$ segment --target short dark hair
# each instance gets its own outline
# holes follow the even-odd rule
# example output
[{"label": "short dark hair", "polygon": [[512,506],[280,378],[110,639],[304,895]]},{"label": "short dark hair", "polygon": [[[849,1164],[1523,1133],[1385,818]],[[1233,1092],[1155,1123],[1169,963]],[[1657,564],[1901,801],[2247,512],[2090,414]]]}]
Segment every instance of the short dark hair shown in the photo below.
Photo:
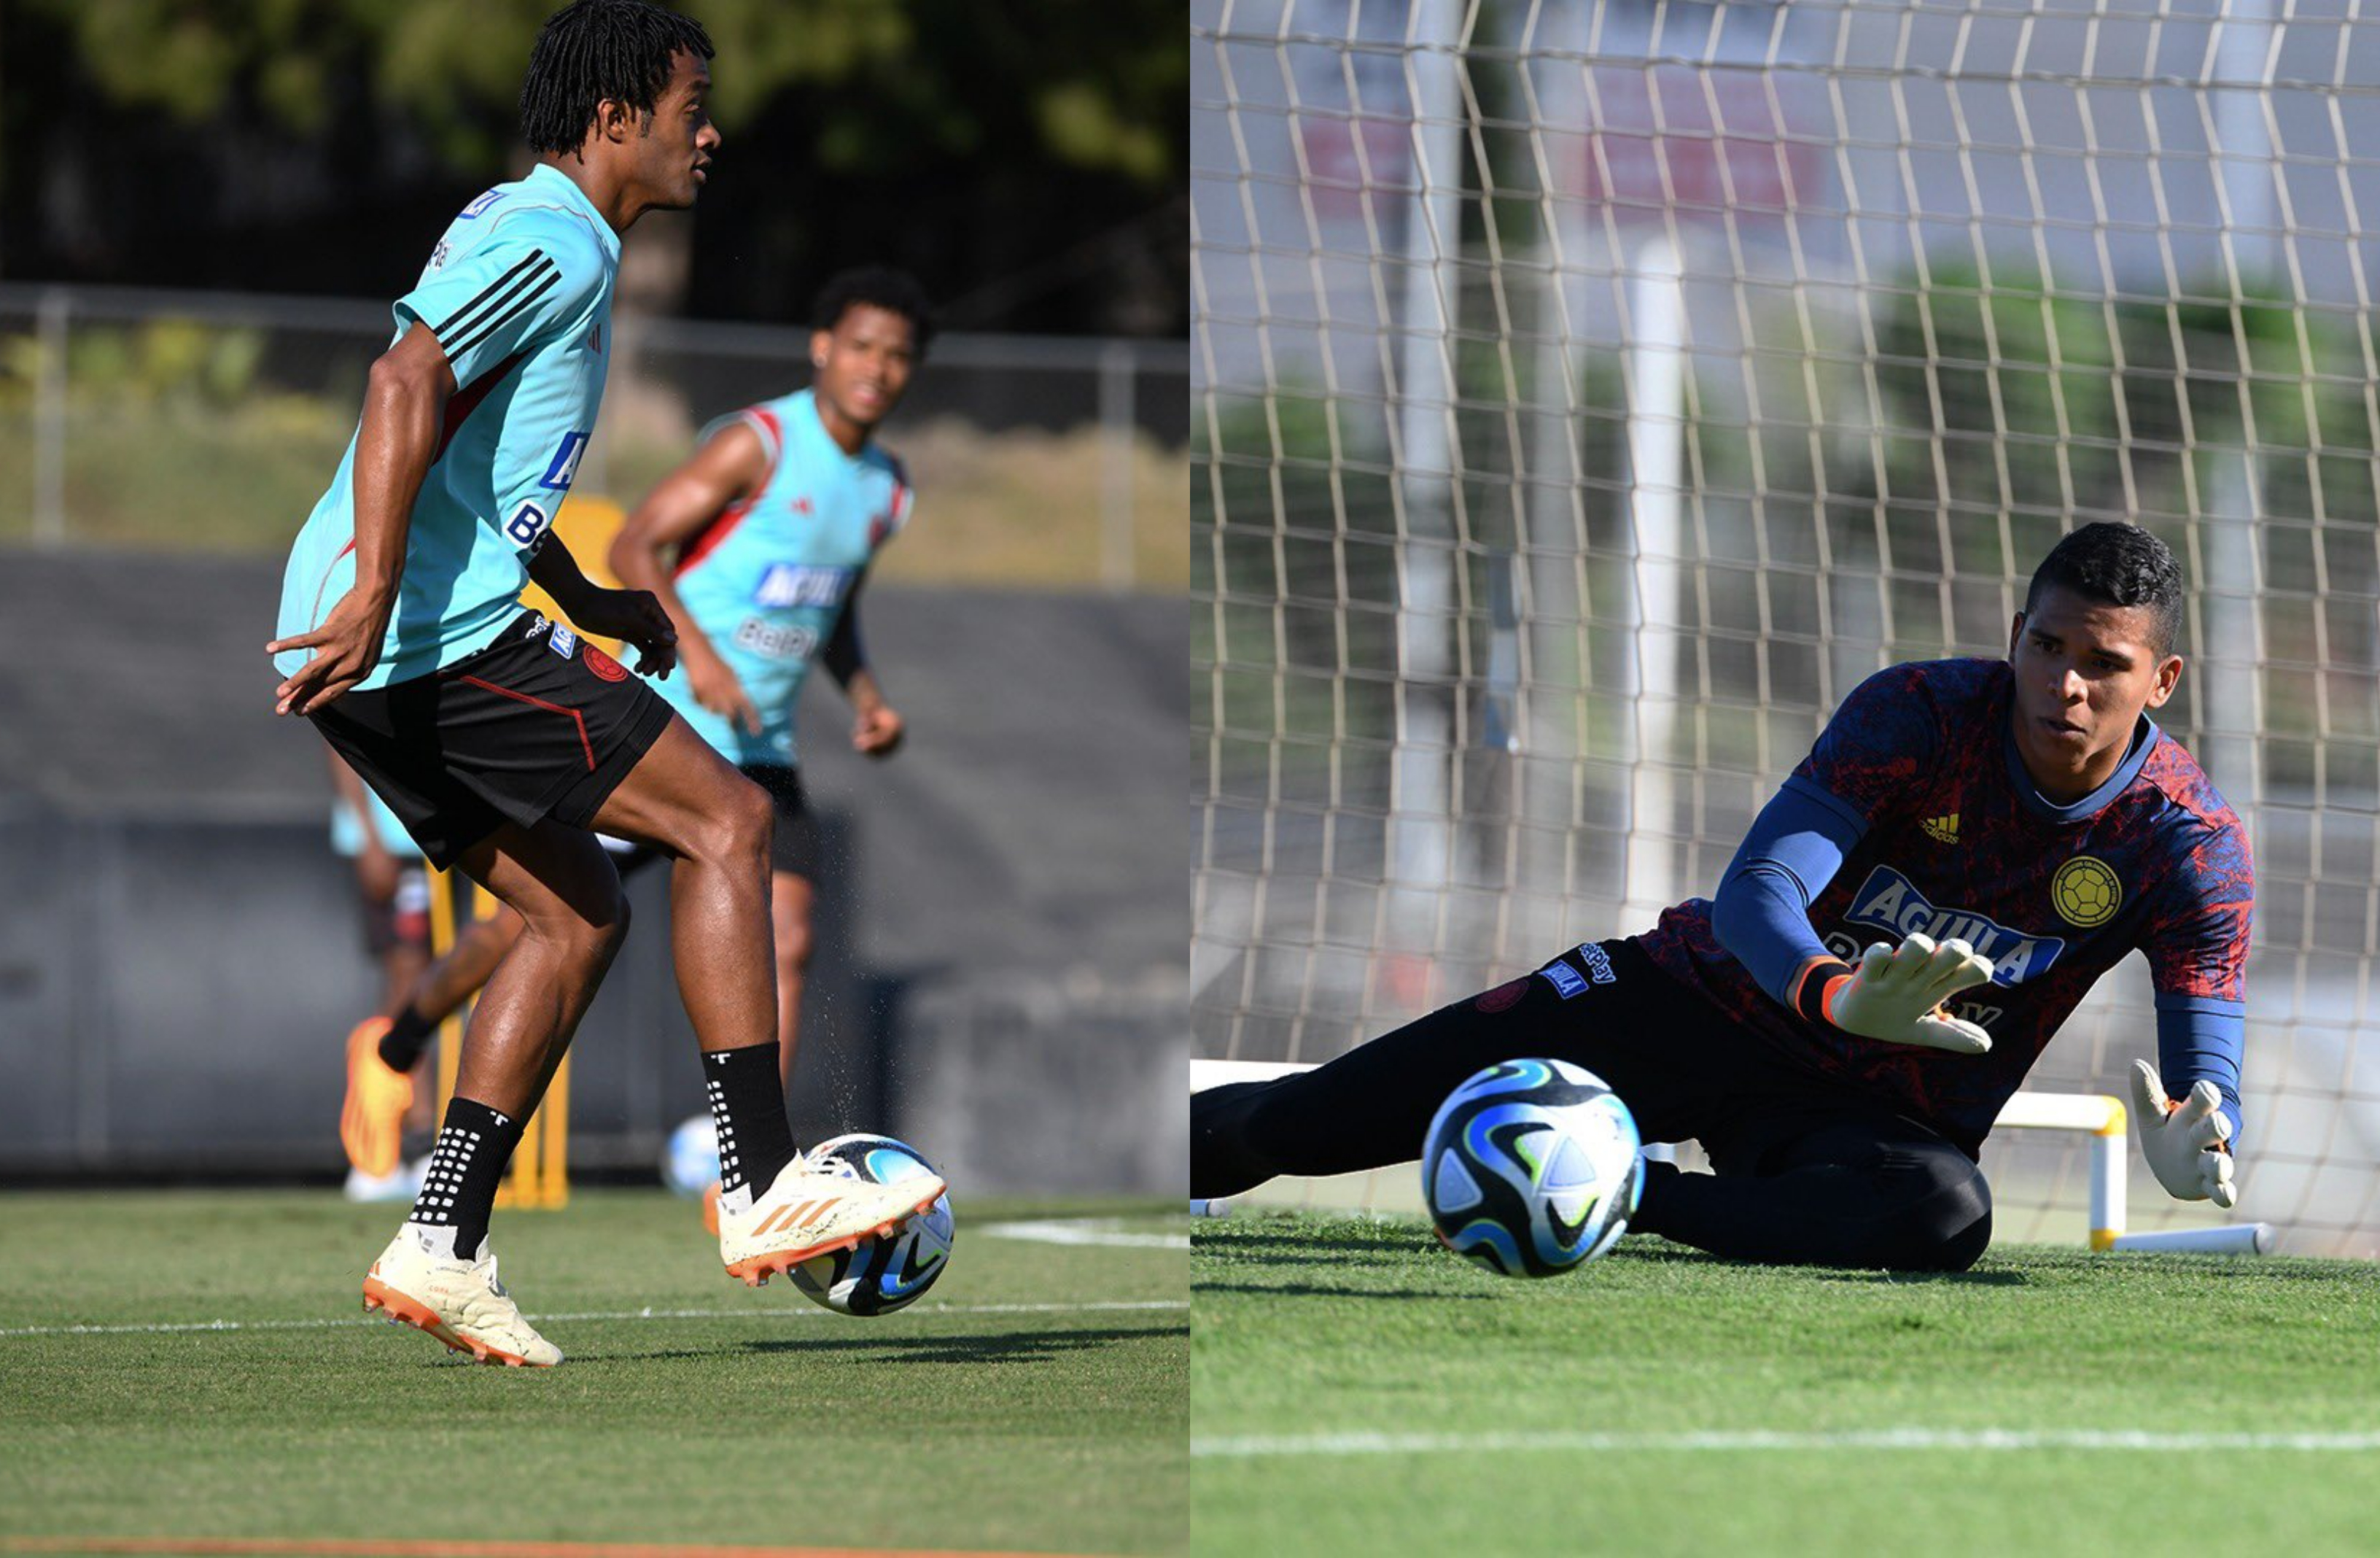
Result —
[{"label": "short dark hair", "polygon": [[909,273],[887,266],[872,265],[847,269],[832,276],[819,291],[810,311],[814,329],[832,331],[852,307],[865,305],[880,308],[905,318],[912,327],[914,356],[922,360],[936,327],[931,302],[922,285]]},{"label": "short dark hair", "polygon": [[2182,634],[2185,590],[2180,566],[2168,547],[2154,535],[2133,524],[2104,521],[2087,524],[2062,538],[2034,570],[2024,605],[2029,617],[2044,590],[2056,585],[2101,604],[2148,607],[2154,625],[2155,654],[2161,659],[2171,651]]},{"label": "short dark hair", "polygon": [[688,51],[707,60],[715,55],[710,40],[698,21],[641,0],[577,0],[545,20],[535,42],[519,101],[523,135],[531,152],[562,153],[583,147],[602,100],[616,101],[650,116],[669,82],[675,55]]}]

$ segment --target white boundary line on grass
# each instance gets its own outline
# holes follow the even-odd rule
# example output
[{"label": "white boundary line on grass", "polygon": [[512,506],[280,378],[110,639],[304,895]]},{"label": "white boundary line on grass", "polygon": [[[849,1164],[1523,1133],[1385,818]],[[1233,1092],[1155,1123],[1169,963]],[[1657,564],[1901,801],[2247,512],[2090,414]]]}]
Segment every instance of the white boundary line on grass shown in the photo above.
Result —
[{"label": "white boundary line on grass", "polygon": [[974,1231],[981,1235],[1066,1245],[1189,1249],[1191,1242],[1188,1233],[1130,1233],[1117,1229],[1118,1219],[1077,1218],[1058,1220],[1032,1220],[993,1223]]},{"label": "white boundary line on grass", "polygon": [[1192,1439],[1194,1458],[1242,1458],[1531,1452],[1595,1453],[1904,1451],[2097,1451],[2190,1453],[2229,1451],[2380,1453],[2380,1431],[2270,1433],[2172,1432],[2074,1430],[1955,1430],[1904,1428],[1831,1431],[1718,1430],[1633,1433],[1550,1431],[1543,1434],[1406,1435],[1358,1432],[1291,1436],[1228,1436]]},{"label": "white boundary line on grass", "polygon": [[[380,1323],[374,1317],[358,1317],[248,1321],[219,1320],[207,1321],[128,1324],[77,1324],[0,1329],[0,1338],[329,1329]],[[641,1310],[537,1314],[531,1318],[540,1322],[612,1321],[696,1319],[818,1319],[831,1313],[821,1308],[787,1308],[772,1309],[645,1308]],[[907,1312],[922,1316],[1184,1310],[1191,1307],[1185,1299],[1055,1304],[963,1305],[918,1304]]]}]

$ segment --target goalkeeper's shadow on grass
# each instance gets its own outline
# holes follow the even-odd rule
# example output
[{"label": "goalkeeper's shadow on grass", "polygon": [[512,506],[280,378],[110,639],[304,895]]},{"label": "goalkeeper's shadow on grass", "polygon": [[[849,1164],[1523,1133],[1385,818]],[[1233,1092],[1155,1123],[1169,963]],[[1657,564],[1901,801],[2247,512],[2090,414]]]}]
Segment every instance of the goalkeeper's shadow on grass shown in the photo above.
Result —
[{"label": "goalkeeper's shadow on grass", "polygon": [[1769,1263],[1731,1259],[1658,1238],[1642,1238],[1621,1246],[1612,1258],[1619,1260],[1815,1279],[1833,1283],[1900,1285],[1948,1284],[1964,1286],[2024,1286],[2032,1280],[2021,1271],[1999,1268],[1949,1272],[1898,1271],[1810,1264]]},{"label": "goalkeeper's shadow on grass", "polygon": [[1261,1262],[1308,1262],[1350,1254],[1371,1253],[1405,1254],[1439,1248],[1424,1226],[1417,1224],[1384,1224],[1377,1231],[1342,1232],[1346,1224],[1337,1224],[1329,1232],[1300,1233],[1286,1225],[1276,1225],[1269,1230],[1192,1229],[1193,1251],[1226,1254],[1233,1258]]}]

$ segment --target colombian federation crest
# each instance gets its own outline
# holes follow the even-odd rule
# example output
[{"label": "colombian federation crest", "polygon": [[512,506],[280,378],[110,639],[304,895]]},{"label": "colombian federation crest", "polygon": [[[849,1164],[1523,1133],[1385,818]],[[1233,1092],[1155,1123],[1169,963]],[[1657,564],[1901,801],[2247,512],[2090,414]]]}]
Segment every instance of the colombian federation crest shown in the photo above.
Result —
[{"label": "colombian federation crest", "polygon": [[2096,858],[2082,855],[2070,859],[2055,873],[2050,889],[2054,906],[2062,918],[2077,927],[2090,930],[2111,919],[2123,899],[2122,883],[2113,870]]}]

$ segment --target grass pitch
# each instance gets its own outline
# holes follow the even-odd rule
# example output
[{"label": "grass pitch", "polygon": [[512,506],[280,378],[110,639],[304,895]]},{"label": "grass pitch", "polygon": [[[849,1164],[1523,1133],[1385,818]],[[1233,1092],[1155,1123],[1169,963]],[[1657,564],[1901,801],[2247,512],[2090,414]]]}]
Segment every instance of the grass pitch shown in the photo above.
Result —
[{"label": "grass pitch", "polygon": [[1499,1278],[1443,1252],[1422,1223],[1244,1213],[1194,1230],[1193,1522],[1200,1552],[1475,1552],[2092,1554],[2206,1552],[2371,1552],[2380,1463],[2380,1269],[2367,1263],[1996,1247],[1971,1273],[1928,1277],[1735,1265],[1651,1238],[1631,1238],[1597,1265],[1540,1283]]},{"label": "grass pitch", "polygon": [[[0,1548],[46,1537],[407,1540],[521,1540],[1162,1553],[1185,1547],[1188,1324],[1184,1221],[1168,1203],[960,1203],[953,1265],[909,1310],[870,1321],[831,1315],[781,1280],[755,1293],[724,1277],[693,1205],[661,1191],[580,1191],[562,1212],[498,1211],[494,1233],[507,1286],[569,1361],[550,1371],[470,1367],[425,1335],[361,1318],[360,1275],[403,1217],[403,1207],[350,1207],[327,1192],[18,1194],[0,1200]],[[1027,1222],[1040,1237],[1002,1236],[997,1226]]]}]

